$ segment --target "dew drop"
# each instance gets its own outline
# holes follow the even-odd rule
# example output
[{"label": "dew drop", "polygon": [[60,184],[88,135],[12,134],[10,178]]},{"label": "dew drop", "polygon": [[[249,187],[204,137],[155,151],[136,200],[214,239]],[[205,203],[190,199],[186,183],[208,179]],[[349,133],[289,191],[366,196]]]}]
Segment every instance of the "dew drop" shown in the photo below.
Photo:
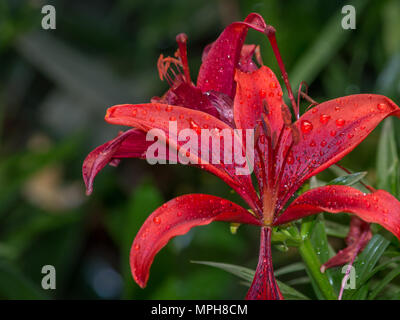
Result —
[{"label": "dew drop", "polygon": [[271,89],[278,87],[277,86],[276,82],[271,82],[270,81],[269,86]]},{"label": "dew drop", "polygon": [[336,134],[336,132],[337,131],[334,130],[330,131],[330,135],[333,136],[337,135]]},{"label": "dew drop", "polygon": [[168,105],[165,110],[168,112],[172,111],[173,107],[170,105]]},{"label": "dew drop", "polygon": [[140,248],[140,245],[139,244],[135,244],[134,247],[134,248],[137,252]]},{"label": "dew drop", "polygon": [[190,128],[194,130],[196,130],[194,131],[198,134],[200,134],[201,130],[201,129],[197,123],[196,123],[192,120],[190,120]]},{"label": "dew drop", "polygon": [[301,123],[301,131],[304,133],[309,133],[313,128],[313,127],[312,123],[307,120],[303,120]]},{"label": "dew drop", "polygon": [[343,126],[345,124],[345,120],[341,118],[340,118],[336,120],[336,125],[339,127]]},{"label": "dew drop", "polygon": [[325,114],[321,114],[320,117],[320,121],[322,124],[326,124],[329,120],[331,118],[330,116]]},{"label": "dew drop", "polygon": [[320,144],[323,148],[324,147],[327,145],[327,142],[324,140],[322,140]]},{"label": "dew drop", "polygon": [[137,113],[137,109],[133,109],[132,112],[132,116],[135,117],[136,117]]},{"label": "dew drop", "polygon": [[378,103],[380,104],[377,104],[377,108],[379,111],[383,111],[386,107],[386,104],[382,103]]},{"label": "dew drop", "polygon": [[161,223],[161,219],[157,216],[153,218],[153,222],[157,224],[160,224]]}]

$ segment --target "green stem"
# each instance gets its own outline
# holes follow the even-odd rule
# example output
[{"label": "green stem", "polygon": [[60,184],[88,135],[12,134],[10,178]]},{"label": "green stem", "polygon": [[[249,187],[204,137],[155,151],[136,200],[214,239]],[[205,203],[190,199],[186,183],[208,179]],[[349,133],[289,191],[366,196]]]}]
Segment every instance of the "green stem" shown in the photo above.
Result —
[{"label": "green stem", "polygon": [[301,256],[305,264],[310,277],[312,277],[314,281],[319,288],[322,293],[327,300],[337,300],[337,297],[326,275],[320,272],[321,264],[317,255],[311,243],[310,239],[305,239],[301,245],[300,244],[299,251]]}]

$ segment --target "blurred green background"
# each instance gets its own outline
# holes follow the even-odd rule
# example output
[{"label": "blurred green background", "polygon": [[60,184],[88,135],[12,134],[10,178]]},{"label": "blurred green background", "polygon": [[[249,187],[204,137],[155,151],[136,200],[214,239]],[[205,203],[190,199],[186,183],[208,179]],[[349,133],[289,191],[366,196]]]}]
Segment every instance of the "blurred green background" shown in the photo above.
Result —
[{"label": "blurred green background", "polygon": [[[113,299],[190,299],[243,298],[247,290],[237,279],[221,270],[190,263],[191,260],[208,260],[242,265],[255,269],[258,257],[258,229],[242,226],[236,235],[231,235],[228,224],[218,223],[193,229],[187,235],[176,238],[156,257],[147,289],[142,290],[132,280],[129,267],[129,249],[135,235],[145,218],[164,201],[185,193],[202,192],[222,196],[241,203],[226,185],[213,176],[194,168],[179,166],[150,166],[144,161],[134,159],[124,160],[118,168],[105,167],[96,180],[93,195],[86,198],[81,175],[82,160],[93,148],[114,137],[121,128],[107,124],[103,119],[106,108],[114,104],[147,102],[152,96],[160,95],[167,90],[167,84],[159,81],[156,65],[159,54],[172,55],[176,49],[175,34],[187,32],[189,61],[193,79],[199,67],[202,49],[215,39],[228,23],[244,19],[249,12],[258,12],[277,29],[277,39],[293,86],[296,90],[302,79],[309,84],[309,95],[319,102],[340,96],[357,93],[382,93],[400,104],[400,0],[325,1],[311,0],[262,1],[228,0],[148,0],[32,1],[2,0],[0,6],[0,298]],[[368,171],[367,181],[376,186],[375,167],[379,128],[341,163],[356,171]],[[264,36],[250,30],[246,42],[260,44],[264,63],[280,74],[271,49]],[[41,267],[49,264],[55,266],[57,274],[57,290],[41,290]],[[341,25],[341,7],[352,3],[357,11],[356,30],[342,30]],[[50,3],[56,7],[56,30],[41,30],[41,7]],[[297,250],[290,250],[285,253],[275,251],[274,262],[276,267],[298,260]],[[297,288],[307,291],[307,284],[297,284]],[[399,120],[393,121],[399,138]]]}]

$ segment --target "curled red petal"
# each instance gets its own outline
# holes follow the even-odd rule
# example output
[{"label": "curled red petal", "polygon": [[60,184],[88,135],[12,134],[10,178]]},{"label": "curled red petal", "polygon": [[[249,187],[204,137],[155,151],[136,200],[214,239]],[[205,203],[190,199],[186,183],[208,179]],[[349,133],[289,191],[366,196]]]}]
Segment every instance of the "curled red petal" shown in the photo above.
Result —
[{"label": "curled red petal", "polygon": [[248,211],[236,204],[227,200],[214,196],[202,194],[192,194],[178,197],[166,203],[154,211],[146,220],[136,236],[131,248],[130,257],[130,264],[133,277],[136,282],[143,288],[145,287],[149,276],[149,271],[152,263],[155,256],[168,242],[173,237],[187,233],[192,227],[197,226],[206,225],[214,221],[226,221],[247,224],[260,225],[260,222],[251,215]]},{"label": "curled red petal", "polygon": [[309,190],[301,195],[291,203],[285,211],[274,221],[274,225],[282,224],[308,216],[322,212],[336,213],[345,212],[351,213],[357,216],[361,219],[367,222],[379,224],[392,233],[400,240],[400,202],[393,196],[389,193],[383,190],[378,190],[369,194],[364,193],[354,188],[347,186],[325,186]]},{"label": "curled red petal", "polygon": [[260,247],[259,260],[255,275],[253,281],[249,290],[246,296],[246,300],[282,300],[283,297],[277,284],[276,281],[273,270],[271,248],[271,228],[261,228]]},{"label": "curled red petal", "polygon": [[150,143],[152,143],[145,140],[146,135],[142,130],[132,129],[118,135],[118,136],[93,150],[84,160],[82,168],[82,174],[87,190],[86,192],[89,196],[93,190],[93,183],[94,179],[100,170],[102,169],[109,163],[113,165],[117,164],[119,158],[133,157],[144,158],[144,155]]},{"label": "curled red petal", "polygon": [[162,98],[154,97],[151,101],[157,103],[162,103],[179,106],[185,107],[191,109],[202,111],[209,114],[214,116],[222,120],[220,116],[218,111],[212,103],[207,95],[203,93],[200,89],[195,87],[191,84],[181,82],[175,85],[166,92]]},{"label": "curled red petal", "polygon": [[266,25],[262,17],[254,13],[250,13],[243,22],[235,22],[230,25],[223,31],[219,37],[207,50],[203,57],[203,62],[200,68],[197,81],[197,86],[204,92],[212,90],[226,94],[232,98],[234,97],[234,73],[239,61],[243,44],[247,33],[248,29],[252,28],[260,32],[264,32]]},{"label": "curled red petal", "polygon": [[252,72],[258,69],[258,68],[254,61],[253,62],[253,57],[255,54],[257,49],[259,53],[259,48],[257,45],[251,44],[244,44],[242,48],[240,58],[238,64],[238,69],[243,72]]},{"label": "curled red petal", "polygon": [[359,252],[363,250],[369,241],[372,237],[372,233],[370,228],[370,224],[362,220],[355,216],[352,216],[350,224],[350,228],[346,240],[347,247],[340,251],[321,266],[321,272],[324,272],[326,269],[334,267],[343,265],[347,263],[352,263]]},{"label": "curled red petal", "polygon": [[286,140],[281,146],[281,155],[278,159],[277,168],[283,171],[280,187],[279,197],[282,201],[281,207],[299,187],[308,179],[337,162],[354,149],[382,120],[391,115],[399,116],[399,107],[390,99],[381,95],[359,94],[339,98],[322,103],[303,114],[295,124],[300,135],[296,144],[291,148],[290,162],[283,163],[284,150],[292,143],[292,139],[290,129],[285,132]]},{"label": "curled red petal", "polygon": [[[222,179],[242,196],[256,212],[260,212],[260,206],[259,199],[252,184],[249,167],[247,162],[238,165],[233,159],[229,162],[225,162],[224,153],[224,140],[220,139],[220,150],[211,149],[214,143],[209,143],[210,150],[205,150],[206,146],[201,146],[201,131],[206,128],[215,134],[223,131],[232,137],[232,141],[242,149],[242,142],[230,126],[218,119],[206,113],[177,106],[172,106],[163,104],[151,103],[153,104],[129,105],[119,105],[109,108],[105,118],[107,122],[114,124],[132,126],[147,132],[152,129],[160,129],[165,135],[166,142],[171,147],[180,152],[186,151],[193,164],[202,168],[216,175]],[[196,132],[198,139],[198,150],[189,150],[184,148],[186,141],[179,140],[178,137],[169,134],[170,121],[176,123],[176,136],[184,129],[191,129]],[[211,157],[214,152],[219,155],[220,163],[213,164],[210,158],[204,158],[203,151],[210,151],[207,157]],[[242,172],[247,172],[250,174],[237,174],[237,168],[241,168]]]}]

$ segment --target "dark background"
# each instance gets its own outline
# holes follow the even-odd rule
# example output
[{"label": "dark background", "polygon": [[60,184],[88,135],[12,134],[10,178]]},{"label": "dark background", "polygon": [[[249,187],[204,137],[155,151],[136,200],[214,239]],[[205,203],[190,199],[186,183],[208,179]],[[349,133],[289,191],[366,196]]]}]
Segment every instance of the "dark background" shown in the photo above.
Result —
[{"label": "dark background", "polygon": [[[105,168],[96,179],[93,196],[86,198],[81,175],[82,160],[93,148],[114,137],[120,128],[105,123],[103,119],[107,106],[123,103],[143,103],[167,90],[167,84],[159,80],[156,65],[159,54],[172,55],[176,49],[175,35],[184,31],[189,37],[188,52],[192,78],[196,78],[203,47],[215,40],[224,27],[234,21],[243,20],[249,12],[258,12],[277,29],[277,39],[293,86],[296,90],[302,79],[310,85],[309,94],[318,102],[353,93],[381,93],[400,103],[400,1],[319,1],[315,0],[257,1],[222,0],[216,1],[185,0],[85,1],[23,1],[1,0],[0,8],[0,298],[67,298],[188,299],[243,298],[247,289],[239,280],[221,270],[190,263],[191,259],[233,263],[255,269],[258,255],[258,229],[242,226],[236,235],[232,235],[227,224],[217,223],[191,230],[187,235],[176,238],[156,257],[147,288],[142,291],[131,278],[128,259],[130,246],[137,231],[147,216],[164,201],[185,193],[201,192],[222,196],[241,203],[226,185],[215,177],[198,169],[181,166],[150,166],[144,161],[134,159],[124,160],[118,168]],[[379,128],[342,162],[352,170],[369,172],[367,179],[372,186],[376,183],[375,174],[376,149],[379,136]],[[260,44],[264,63],[280,74],[268,42],[263,35],[250,31],[246,42]],[[57,272],[57,290],[45,291],[40,288],[42,265],[54,265]],[[340,9],[347,4],[354,4],[357,14],[357,30],[342,30]],[[50,3],[56,7],[56,30],[41,30],[41,7]],[[297,250],[292,249],[285,253],[274,252],[274,261],[276,268],[298,260]],[[309,283],[294,285],[301,290],[309,291]],[[296,278],[282,278],[290,283]]]}]

